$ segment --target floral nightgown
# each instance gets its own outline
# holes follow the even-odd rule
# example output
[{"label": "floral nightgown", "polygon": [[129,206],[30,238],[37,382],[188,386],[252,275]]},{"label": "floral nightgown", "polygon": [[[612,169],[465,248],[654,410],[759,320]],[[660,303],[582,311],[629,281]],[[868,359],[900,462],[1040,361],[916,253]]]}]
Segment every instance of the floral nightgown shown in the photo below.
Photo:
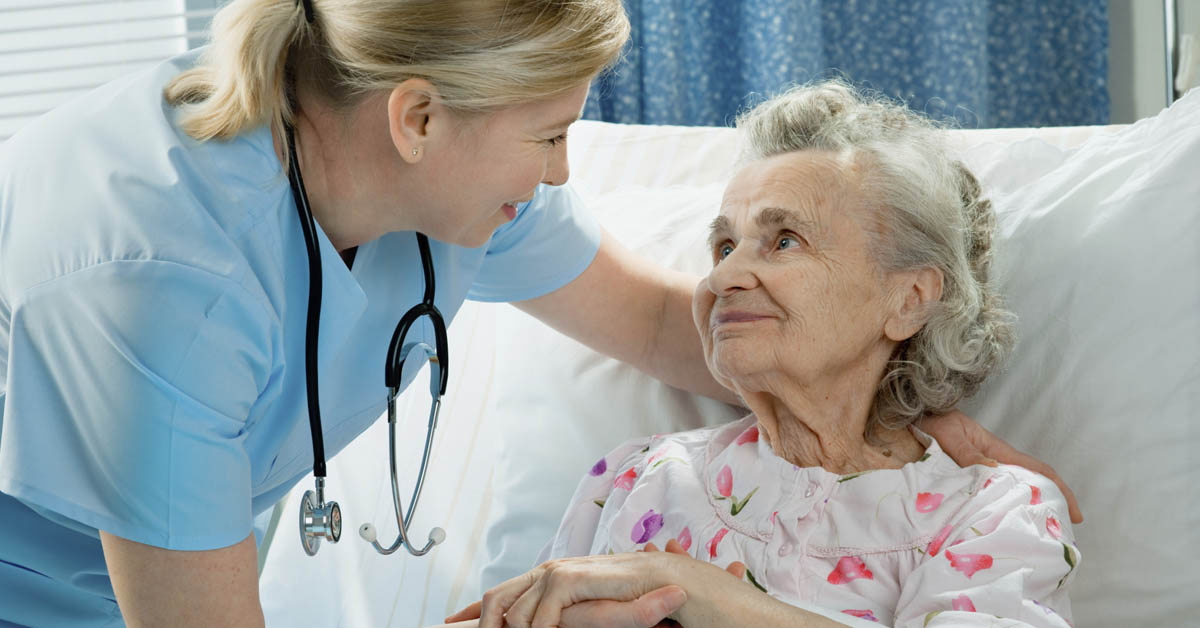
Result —
[{"label": "floral nightgown", "polygon": [[781,601],[810,604],[897,627],[990,626],[1069,626],[1070,608],[1066,590],[1081,557],[1073,539],[1065,500],[1051,480],[1016,466],[959,468],[928,435],[913,430],[927,449],[921,460],[897,469],[838,475],[819,468],[800,468],[773,454],[752,415],[724,426],[628,441],[596,463],[581,482],[553,540],[542,553],[541,559],[634,551],[653,541],[659,548],[674,538],[694,557],[722,566],[742,560],[751,583]]}]

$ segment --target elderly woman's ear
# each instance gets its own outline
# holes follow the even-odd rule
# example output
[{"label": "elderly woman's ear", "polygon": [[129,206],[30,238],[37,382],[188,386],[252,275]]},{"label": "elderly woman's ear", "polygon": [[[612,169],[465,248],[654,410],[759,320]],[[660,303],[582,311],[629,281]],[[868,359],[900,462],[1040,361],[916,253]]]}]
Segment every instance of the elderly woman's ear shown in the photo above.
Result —
[{"label": "elderly woman's ear", "polygon": [[941,299],[943,283],[943,274],[941,270],[933,267],[925,267],[918,269],[894,272],[891,277],[892,289],[891,309],[884,326],[884,332],[888,339],[900,343],[914,335],[928,322],[929,306]]}]

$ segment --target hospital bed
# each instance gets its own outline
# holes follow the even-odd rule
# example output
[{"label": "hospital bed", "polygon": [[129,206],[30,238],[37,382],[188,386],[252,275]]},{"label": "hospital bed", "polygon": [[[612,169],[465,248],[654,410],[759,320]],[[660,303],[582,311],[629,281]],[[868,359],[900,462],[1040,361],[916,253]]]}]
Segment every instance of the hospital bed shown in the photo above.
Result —
[{"label": "hospital bed", "polygon": [[[954,147],[979,175],[1001,218],[995,271],[1010,306],[1018,314],[1020,339],[1011,361],[962,409],[1011,443],[1053,464],[1076,491],[1088,520],[1076,530],[1084,559],[1072,592],[1076,626],[1101,627],[1200,625],[1200,295],[1200,90],[1195,90],[1167,111],[1129,126],[948,131]],[[482,589],[526,570],[553,531],[578,479],[606,451],[629,436],[682,430],[734,419],[738,410],[667,387],[615,361],[600,357],[506,305],[466,304],[451,327],[452,375],[426,487],[413,529],[418,540],[434,525],[445,528],[448,540],[425,558],[380,556],[353,533],[362,522],[374,522],[384,539],[394,536],[386,462],[386,427],[382,420],[331,460],[329,488],[344,506],[346,536],[311,558],[300,551],[295,512],[300,495],[313,481],[301,481],[284,506],[282,520],[266,550],[260,585],[269,626],[426,626],[478,598]],[[702,244],[738,148],[732,129],[620,125],[583,121],[570,131],[571,181],[607,229],[632,248],[663,264],[702,274],[709,263]],[[401,487],[412,486],[423,438],[429,394],[424,384],[411,387],[402,400]]]}]

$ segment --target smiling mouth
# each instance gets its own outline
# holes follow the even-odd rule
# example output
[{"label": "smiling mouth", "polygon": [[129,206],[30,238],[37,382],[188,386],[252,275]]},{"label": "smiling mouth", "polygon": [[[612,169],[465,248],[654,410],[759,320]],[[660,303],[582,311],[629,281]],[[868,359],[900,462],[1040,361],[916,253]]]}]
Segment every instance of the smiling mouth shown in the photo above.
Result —
[{"label": "smiling mouth", "polygon": [[713,329],[726,325],[743,324],[752,323],[771,319],[775,317],[767,315],[745,312],[725,312],[711,317],[710,328]]}]

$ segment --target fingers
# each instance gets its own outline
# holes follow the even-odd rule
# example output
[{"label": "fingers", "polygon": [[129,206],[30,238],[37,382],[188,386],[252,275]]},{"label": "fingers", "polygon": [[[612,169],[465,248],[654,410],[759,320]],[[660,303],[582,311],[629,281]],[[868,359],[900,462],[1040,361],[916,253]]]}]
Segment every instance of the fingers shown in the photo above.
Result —
[{"label": "fingers", "polygon": [[668,616],[681,608],[686,601],[686,594],[681,587],[670,585],[650,592],[630,602],[619,602],[608,600],[582,602],[564,609],[562,613],[560,627],[565,628],[651,628],[661,625]]},{"label": "fingers", "polygon": [[652,542],[650,543],[646,543],[642,551],[659,551],[657,547]]},{"label": "fingers", "polygon": [[484,593],[483,598],[479,603],[480,607],[479,628],[505,628],[505,615],[513,605],[520,598],[532,587],[542,580],[541,576],[545,566],[540,566],[531,571],[511,579]]},{"label": "fingers", "polygon": [[997,461],[1020,466],[1045,476],[1055,482],[1067,501],[1071,522],[1077,524],[1084,519],[1077,500],[1072,490],[1051,466],[1016,449],[959,411],[955,410],[945,415],[926,419],[921,426],[938,440],[944,450],[958,464],[964,467],[976,464],[995,466]]},{"label": "fingers", "polygon": [[687,554],[687,551],[683,547],[678,541],[674,539],[670,539],[665,547],[665,551],[669,553],[680,554]]},{"label": "fingers", "polygon": [[726,571],[733,575],[739,579],[743,579],[746,572],[746,565],[740,561],[735,561],[726,566]]},{"label": "fingers", "polygon": [[445,618],[444,623],[450,623],[459,622],[474,619],[478,619],[481,615],[482,601],[477,601]]},{"label": "fingers", "polygon": [[1076,498],[1072,490],[1051,466],[1037,459],[1018,451],[1014,450],[1015,454],[1012,461],[1005,460],[1006,463],[1017,465],[1038,473],[1052,480],[1063,494],[1067,501],[1070,519],[1073,524],[1080,524],[1084,519]]},{"label": "fingers", "polygon": [[511,606],[505,614],[505,623],[511,627],[524,627],[533,625],[544,626],[560,626],[560,621],[559,615],[564,607],[570,606],[570,602],[556,604],[546,599],[544,594],[547,586],[547,579],[553,576],[547,576],[538,579],[536,583],[524,592]]}]

